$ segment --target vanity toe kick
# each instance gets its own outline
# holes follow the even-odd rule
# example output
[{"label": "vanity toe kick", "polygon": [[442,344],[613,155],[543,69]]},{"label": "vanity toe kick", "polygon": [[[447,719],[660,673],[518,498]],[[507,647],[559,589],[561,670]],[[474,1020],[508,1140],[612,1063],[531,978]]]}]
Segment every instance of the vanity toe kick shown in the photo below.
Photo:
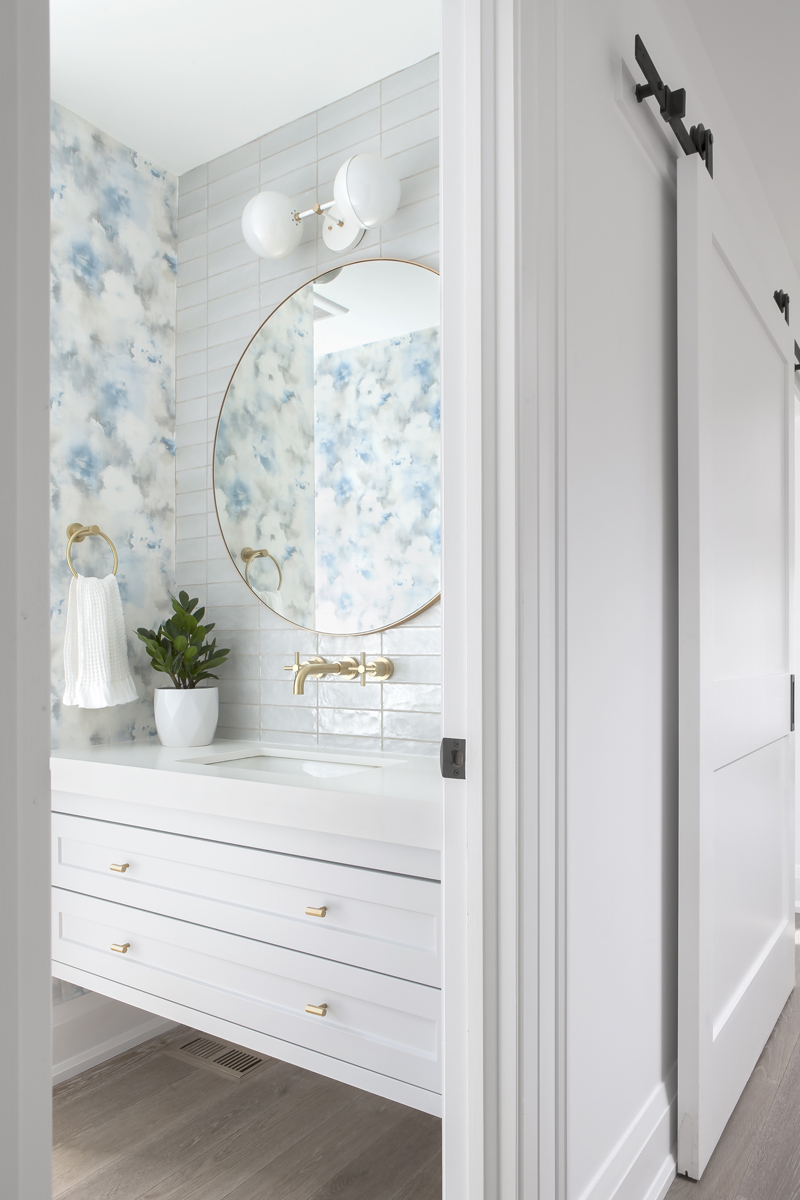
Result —
[{"label": "vanity toe kick", "polygon": [[53,887],[53,960],[56,973],[60,963],[232,1022],[238,1025],[436,1093],[440,1092],[439,1043],[440,992],[435,988],[90,896]]}]

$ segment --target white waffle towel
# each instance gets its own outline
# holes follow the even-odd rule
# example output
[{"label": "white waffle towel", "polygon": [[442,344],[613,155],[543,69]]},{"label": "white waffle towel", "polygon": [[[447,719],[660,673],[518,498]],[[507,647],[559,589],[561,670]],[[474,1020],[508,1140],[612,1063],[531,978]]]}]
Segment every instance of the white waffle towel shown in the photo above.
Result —
[{"label": "white waffle towel", "polygon": [[127,703],[138,698],[129,667],[122,606],[116,578],[110,574],[102,579],[81,576],[72,579],[68,598],[67,621],[64,649],[65,681],[63,704],[93,709]]},{"label": "white waffle towel", "polygon": [[284,615],[282,601],[280,592],[275,592],[260,590],[254,588],[255,593],[275,612],[280,615]]}]

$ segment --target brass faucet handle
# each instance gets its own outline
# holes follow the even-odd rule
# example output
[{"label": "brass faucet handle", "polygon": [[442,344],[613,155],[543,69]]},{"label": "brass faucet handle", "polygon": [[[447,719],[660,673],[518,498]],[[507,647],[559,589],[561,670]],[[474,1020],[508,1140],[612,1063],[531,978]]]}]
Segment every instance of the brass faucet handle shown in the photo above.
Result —
[{"label": "brass faucet handle", "polygon": [[365,687],[368,676],[377,680],[384,680],[390,678],[393,673],[393,665],[390,659],[378,655],[372,662],[366,662],[366,654],[362,651],[360,655],[360,663],[355,667],[360,679],[360,685]]},{"label": "brass faucet handle", "polygon": [[353,657],[343,657],[339,659],[340,670],[337,678],[345,680],[351,680],[356,678],[359,672],[359,667],[358,660]]},{"label": "brass faucet handle", "polygon": [[393,675],[393,664],[391,660],[382,656],[376,656],[374,660],[366,665],[366,673],[377,680],[387,680]]},{"label": "brass faucet handle", "polygon": [[294,659],[294,663],[289,665],[285,665],[283,669],[286,671],[292,671],[296,673],[299,671],[300,665],[300,657],[299,652],[295,652]]}]

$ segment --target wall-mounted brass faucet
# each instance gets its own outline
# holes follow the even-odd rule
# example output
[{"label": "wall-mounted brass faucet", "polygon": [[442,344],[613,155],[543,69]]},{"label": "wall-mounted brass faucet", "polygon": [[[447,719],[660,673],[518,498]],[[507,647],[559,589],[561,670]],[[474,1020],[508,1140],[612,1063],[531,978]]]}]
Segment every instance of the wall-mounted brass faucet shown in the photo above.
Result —
[{"label": "wall-mounted brass faucet", "polygon": [[312,657],[300,663],[300,654],[296,652],[294,664],[285,666],[284,670],[294,672],[294,684],[293,691],[295,695],[303,695],[306,678],[320,679],[329,673],[345,680],[351,680],[359,678],[361,686],[365,686],[368,676],[377,680],[388,680],[393,672],[393,664],[390,659],[378,655],[373,661],[367,662],[365,652],[361,653],[360,660],[353,657],[344,657],[337,661],[329,662],[320,657]]}]

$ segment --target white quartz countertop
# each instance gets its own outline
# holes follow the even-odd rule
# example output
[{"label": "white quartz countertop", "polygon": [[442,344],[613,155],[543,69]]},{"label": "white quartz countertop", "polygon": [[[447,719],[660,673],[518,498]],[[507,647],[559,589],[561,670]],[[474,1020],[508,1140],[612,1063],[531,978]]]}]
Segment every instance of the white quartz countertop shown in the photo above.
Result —
[{"label": "white quartz countertop", "polygon": [[[293,747],[219,740],[208,747],[169,749],[157,743],[123,743],[83,749],[55,751],[51,758],[51,785],[54,792],[65,792],[280,825],[439,850],[441,846],[441,779],[437,759],[386,754],[344,754],[322,750],[306,751]],[[229,760],[207,764],[190,760],[222,758],[243,752],[276,754],[294,769],[290,772],[253,770]],[[298,760],[357,764],[366,767],[337,779],[297,773]]]}]

